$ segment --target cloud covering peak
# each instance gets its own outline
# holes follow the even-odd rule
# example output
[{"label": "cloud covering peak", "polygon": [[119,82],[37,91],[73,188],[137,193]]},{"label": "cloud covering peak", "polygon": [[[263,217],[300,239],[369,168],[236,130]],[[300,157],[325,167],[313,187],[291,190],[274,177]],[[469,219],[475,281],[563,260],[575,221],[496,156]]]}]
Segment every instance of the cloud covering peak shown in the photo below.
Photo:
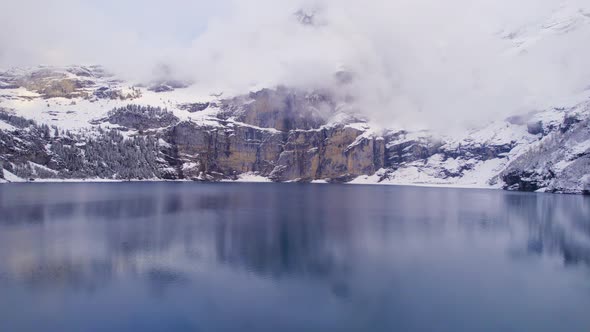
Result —
[{"label": "cloud covering peak", "polygon": [[[116,72],[139,79],[147,79],[157,65],[166,64],[175,75],[214,90],[246,91],[252,88],[281,84],[307,88],[329,88],[354,101],[353,106],[378,123],[430,126],[463,126],[549,105],[561,98],[582,92],[590,83],[590,46],[586,46],[590,33],[590,6],[579,0],[523,0],[516,3],[508,0],[403,0],[387,1],[369,0],[362,2],[350,0],[228,0],[217,2],[175,0],[163,3],[153,1],[95,4],[86,1],[58,0],[43,2],[25,0],[14,4],[2,4],[0,10],[0,65],[4,67],[15,65],[93,63],[103,64]],[[351,73],[352,81],[343,85],[334,79],[334,73],[344,70]]]}]

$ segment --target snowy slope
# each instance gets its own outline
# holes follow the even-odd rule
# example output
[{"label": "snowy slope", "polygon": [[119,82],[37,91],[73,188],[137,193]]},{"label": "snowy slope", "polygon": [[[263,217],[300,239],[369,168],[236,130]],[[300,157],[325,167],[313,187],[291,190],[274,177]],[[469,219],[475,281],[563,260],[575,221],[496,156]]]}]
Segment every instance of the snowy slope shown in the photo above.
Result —
[{"label": "snowy slope", "polygon": [[[198,121],[207,121],[211,111],[192,113],[182,109],[182,105],[192,103],[214,103],[218,101],[219,97],[194,87],[175,89],[171,91],[155,92],[142,85],[131,82],[125,82],[112,76],[105,76],[97,75],[89,76],[75,74],[87,67],[73,66],[62,68],[40,66],[35,68],[15,69],[0,74],[0,82],[9,88],[0,88],[0,108],[14,111],[17,115],[34,120],[40,124],[57,125],[61,128],[68,130],[76,130],[93,127],[90,122],[95,119],[103,117],[114,108],[133,104],[166,108],[182,119]],[[12,86],[14,81],[27,81],[39,71],[50,71],[50,75],[57,80],[67,79],[85,82],[85,87],[76,90],[88,95],[83,97],[77,96],[75,92],[63,97],[48,97],[36,91],[22,87]],[[115,91],[115,97],[104,97],[105,92]],[[44,87],[51,84],[43,82]]]}]

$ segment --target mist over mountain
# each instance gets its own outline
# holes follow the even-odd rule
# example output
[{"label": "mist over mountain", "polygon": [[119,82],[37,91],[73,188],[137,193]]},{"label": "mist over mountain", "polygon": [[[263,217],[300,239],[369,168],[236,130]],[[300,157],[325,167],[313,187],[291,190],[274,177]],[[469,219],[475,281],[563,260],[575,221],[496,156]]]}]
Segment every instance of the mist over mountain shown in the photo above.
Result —
[{"label": "mist over mountain", "polygon": [[[309,88],[329,88],[354,101],[353,106],[378,123],[399,124],[440,129],[462,128],[518,113],[554,106],[572,96],[587,92],[590,80],[590,70],[585,61],[590,55],[590,48],[586,42],[590,29],[590,5],[583,1],[573,0],[478,1],[456,0],[443,2],[431,0],[385,2],[372,0],[361,3],[349,0],[223,1],[212,3],[204,1],[174,1],[165,5],[152,1],[121,5],[108,4],[99,8],[91,2],[64,0],[42,3],[27,0],[16,3],[2,3],[0,43],[7,46],[0,53],[0,64],[4,67],[41,64],[62,65],[91,63],[105,66],[122,77],[140,81],[160,80],[158,68],[164,64],[174,79],[191,81],[209,90],[243,93],[260,88],[282,85]],[[351,72],[353,79],[347,84],[340,84],[333,75],[340,71]]]}]

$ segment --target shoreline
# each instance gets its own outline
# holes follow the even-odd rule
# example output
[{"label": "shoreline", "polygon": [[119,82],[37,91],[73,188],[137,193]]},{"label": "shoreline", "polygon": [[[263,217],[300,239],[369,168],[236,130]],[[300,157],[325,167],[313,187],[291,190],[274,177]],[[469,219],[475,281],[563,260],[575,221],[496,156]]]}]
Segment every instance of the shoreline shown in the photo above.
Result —
[{"label": "shoreline", "polygon": [[260,179],[248,178],[233,180],[208,181],[184,179],[175,180],[155,179],[147,179],[143,180],[135,179],[128,180],[110,179],[36,179],[32,181],[21,179],[18,181],[9,181],[5,179],[1,179],[0,185],[15,184],[54,183],[123,183],[127,182],[140,183],[160,182],[165,183],[167,182],[172,183],[176,182],[181,183],[267,183],[290,184],[298,183],[311,184],[319,184],[328,185],[332,184],[355,185],[386,186],[438,188],[461,189],[469,189],[504,190],[500,187],[496,186],[488,186],[461,184],[416,183],[399,183],[377,182],[354,182],[354,181],[343,183],[331,183],[325,180],[315,180],[308,182],[289,181],[283,182],[275,182],[261,176]]},{"label": "shoreline", "polygon": [[32,181],[19,178],[9,173],[12,180],[0,179],[0,185],[14,184],[47,183],[123,183],[127,182],[140,183],[170,182],[187,183],[270,183],[292,184],[294,183],[317,184],[323,184],[328,185],[332,184],[355,185],[386,186],[434,188],[459,189],[490,190],[496,190],[512,192],[560,194],[565,195],[579,195],[586,196],[585,192],[546,192],[544,188],[531,192],[512,190],[504,190],[501,186],[497,185],[463,184],[426,183],[388,182],[373,182],[358,178],[349,182],[341,183],[332,183],[325,179],[315,180],[307,182],[290,181],[280,182],[275,182],[265,177],[252,174],[243,174],[241,178],[234,180],[225,179],[218,181],[197,180],[183,179],[172,180],[160,179],[132,179],[128,180],[95,178],[91,179],[35,179]]}]

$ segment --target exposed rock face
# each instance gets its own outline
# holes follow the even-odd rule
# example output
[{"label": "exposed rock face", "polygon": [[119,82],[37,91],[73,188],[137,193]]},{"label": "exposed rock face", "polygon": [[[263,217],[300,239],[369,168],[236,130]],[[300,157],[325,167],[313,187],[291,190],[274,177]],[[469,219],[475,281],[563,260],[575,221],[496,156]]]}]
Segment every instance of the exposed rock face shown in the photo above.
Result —
[{"label": "exposed rock face", "polygon": [[[383,138],[370,136],[364,137],[365,131],[342,125],[325,127],[325,120],[333,110],[328,96],[317,94],[308,94],[283,88],[275,90],[264,90],[250,95],[247,103],[245,97],[236,98],[225,102],[220,118],[220,126],[213,127],[201,126],[188,122],[180,123],[169,132],[167,141],[176,147],[176,152],[182,163],[190,165],[188,174],[186,167],[182,176],[194,177],[213,176],[233,176],[247,172],[255,172],[276,181],[310,181],[318,179],[349,179],[355,176],[374,172],[384,166],[385,144]],[[227,122],[234,118],[237,122]]]},{"label": "exposed rock face", "polygon": [[527,129],[529,133],[535,135],[542,134],[543,132],[543,125],[542,121],[535,121],[527,123]]},{"label": "exposed rock face", "polygon": [[83,89],[92,85],[93,81],[85,78],[91,76],[90,71],[84,73],[90,76],[75,77],[69,76],[67,72],[55,71],[48,68],[35,71],[27,75],[17,76],[13,78],[16,85],[41,94],[45,98],[54,98],[58,97],[65,98],[84,98],[88,97],[88,92]]},{"label": "exposed rock face", "polygon": [[[310,181],[318,179],[326,179],[334,181],[346,181],[363,174],[370,174],[385,166],[386,144],[383,138],[362,128],[341,124],[327,126],[325,120],[334,111],[327,96],[318,94],[308,94],[281,88],[277,90],[266,90],[225,102],[225,106],[215,122],[203,124],[190,121],[183,121],[165,109],[132,105],[114,109],[106,117],[92,121],[94,125],[117,125],[117,130],[129,131],[132,137],[152,137],[159,140],[152,154],[161,160],[157,163],[149,163],[141,173],[144,178],[150,175],[171,179],[192,179],[207,180],[230,179],[251,171],[276,181]],[[95,141],[81,137],[58,137],[54,134],[28,135],[24,141],[17,137],[38,127],[35,123],[22,119],[22,131],[8,136],[0,146],[0,154],[6,162],[16,165],[25,165],[30,161],[54,170],[64,177],[96,176],[95,161],[88,158],[88,150]],[[96,134],[101,145],[120,144],[120,138],[109,131]],[[110,176],[120,177],[122,170],[102,172]],[[19,170],[20,174],[35,177],[34,172]],[[134,144],[144,144],[137,149],[145,149],[145,140],[136,140]],[[126,150],[119,153],[124,157],[134,155]],[[129,167],[134,168],[134,161],[129,161]],[[110,168],[118,168],[125,160]],[[27,146],[16,146],[25,141]],[[237,103],[249,98],[249,102]]]},{"label": "exposed rock face", "polygon": [[408,133],[405,131],[399,131],[401,132],[389,133],[386,137],[388,142],[387,147],[386,166],[391,166],[400,165],[406,163],[410,163],[419,160],[424,160],[438,153],[443,143],[430,137],[407,137]]},{"label": "exposed rock face", "polygon": [[309,131],[294,131],[289,134],[285,146],[285,151],[281,153],[275,168],[270,175],[271,179],[278,181],[300,180],[307,181],[318,179],[328,179],[342,181],[364,174],[371,174],[384,165],[385,145],[383,138],[367,137],[362,136],[364,132],[350,127],[341,126]]},{"label": "exposed rock face", "polygon": [[263,128],[273,128],[280,131],[286,131],[298,129],[308,130],[318,128],[323,125],[334,110],[334,108],[328,96],[320,93],[306,93],[285,88],[279,88],[276,90],[266,89],[256,92],[251,93],[248,98],[240,97],[225,102],[223,106],[223,116],[228,117],[234,117],[237,121]]},{"label": "exposed rock face", "polygon": [[581,105],[578,109],[564,117],[559,129],[543,138],[538,144],[512,162],[501,175],[505,183],[505,189],[527,191],[536,191],[541,189],[545,191],[565,193],[583,193],[590,194],[590,122],[587,105]]},{"label": "exposed rock face", "polygon": [[118,99],[122,100],[131,99],[135,99],[141,97],[141,92],[135,88],[120,86],[121,81],[113,80],[109,80],[109,75],[101,66],[92,66],[84,67],[72,66],[74,67],[58,68],[49,67],[37,69],[32,71],[16,71],[0,73],[0,89],[11,89],[24,88],[32,92],[38,93],[42,97],[46,99],[56,98],[79,99]]},{"label": "exposed rock face", "polygon": [[66,79],[60,79],[58,80],[53,80],[52,82],[38,86],[32,85],[27,86],[28,89],[36,91],[41,94],[45,96],[45,98],[52,98],[59,97],[68,98],[85,97],[88,95],[80,90],[84,87],[85,82],[76,80]]},{"label": "exposed rock face", "polygon": [[494,185],[497,181],[493,174],[495,169],[508,162],[510,153],[518,146],[536,138],[531,136],[527,137],[513,138],[505,134],[519,128],[508,122],[497,124],[474,133],[456,137],[436,136],[429,132],[422,132],[392,131],[385,134],[386,148],[385,169],[378,174],[378,181],[408,184],[432,184],[451,185],[466,180],[463,185],[468,186],[485,186]]},{"label": "exposed rock face", "polygon": [[[114,80],[98,67],[73,67],[53,70],[15,71],[0,73],[0,101],[7,110],[0,110],[0,164],[10,175],[4,182],[17,176],[24,179],[49,178],[166,179],[188,179],[210,181],[237,178],[247,172],[275,181],[312,181],[408,184],[430,184],[504,188],[514,190],[574,193],[590,193],[590,102],[582,103],[575,107],[557,108],[516,116],[465,132],[445,135],[424,131],[374,129],[348,109],[346,96],[336,97],[328,91],[304,91],[283,87],[267,89],[228,99],[220,99],[220,95],[211,95],[209,99],[187,99],[185,94],[168,93],[165,99],[142,87],[125,88],[122,81]],[[338,84],[348,84],[355,78],[344,71],[336,75]],[[137,99],[142,106],[129,104],[128,99]],[[62,122],[71,126],[66,130],[56,127]],[[57,96],[72,99],[64,104]],[[18,107],[28,105],[20,115]]]},{"label": "exposed rock face", "polygon": [[181,122],[169,131],[167,135],[169,143],[173,145],[180,164],[185,165],[180,171],[182,177],[193,178],[200,178],[204,176],[223,177],[230,177],[247,172],[258,172],[262,174],[269,174],[282,149],[282,134],[242,126],[226,127],[205,127],[189,122]]},{"label": "exposed rock face", "polygon": [[176,80],[159,80],[161,81],[156,81],[151,83],[148,88],[149,91],[158,92],[156,93],[174,91],[175,89],[179,89],[186,88],[191,85],[190,84],[190,83],[182,81]]},{"label": "exposed rock face", "polygon": [[142,96],[141,91],[136,88],[131,88],[126,91],[120,88],[115,88],[107,86],[103,86],[98,88],[94,92],[94,96],[99,99],[124,100],[130,100],[139,98]]}]

